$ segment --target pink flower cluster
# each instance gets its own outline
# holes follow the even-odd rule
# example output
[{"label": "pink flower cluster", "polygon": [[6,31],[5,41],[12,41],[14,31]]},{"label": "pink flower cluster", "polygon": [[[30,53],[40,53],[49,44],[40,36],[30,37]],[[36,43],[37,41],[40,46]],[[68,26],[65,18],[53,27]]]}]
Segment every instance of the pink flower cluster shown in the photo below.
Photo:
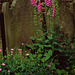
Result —
[{"label": "pink flower cluster", "polygon": [[51,67],[51,66],[53,63],[53,62],[49,63],[52,64],[47,66],[50,67]]},{"label": "pink flower cluster", "polygon": [[5,63],[2,63],[3,66],[5,66]]},{"label": "pink flower cluster", "polygon": [[32,5],[36,7],[37,5],[35,0],[30,0]]},{"label": "pink flower cluster", "polygon": [[22,54],[22,49],[18,49],[19,53],[19,55]]},{"label": "pink flower cluster", "polygon": [[56,12],[55,6],[53,12],[52,16],[54,19],[55,15],[55,10]]},{"label": "pink flower cluster", "polygon": [[[11,55],[13,55],[13,53],[14,49],[12,47],[11,49]],[[10,56],[9,54],[8,56]]]},{"label": "pink flower cluster", "polygon": [[21,45],[24,45],[24,43],[21,43]]},{"label": "pink flower cluster", "polygon": [[41,12],[42,4],[41,6],[41,1],[39,0],[39,2],[38,7],[37,7],[39,12]]},{"label": "pink flower cluster", "polygon": [[7,71],[10,72],[10,70]]},{"label": "pink flower cluster", "polygon": [[48,6],[52,6],[52,1],[50,0],[45,0],[46,5]]},{"label": "pink flower cluster", "polygon": [[3,68],[0,68],[0,72],[2,69]]},{"label": "pink flower cluster", "polygon": [[41,12],[42,4],[41,6],[41,1],[39,0],[39,2],[38,6],[37,6],[36,1],[37,0],[30,0],[32,5],[36,7],[36,5],[38,9],[39,12]]},{"label": "pink flower cluster", "polygon": [[1,52],[2,52],[1,48],[0,51]]}]

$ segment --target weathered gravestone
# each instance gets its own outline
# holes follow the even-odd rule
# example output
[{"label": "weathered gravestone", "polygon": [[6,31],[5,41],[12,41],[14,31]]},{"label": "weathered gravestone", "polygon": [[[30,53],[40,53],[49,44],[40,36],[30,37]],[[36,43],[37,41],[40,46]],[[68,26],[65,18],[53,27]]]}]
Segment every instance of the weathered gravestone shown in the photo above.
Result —
[{"label": "weathered gravestone", "polygon": [[[32,42],[29,38],[29,37],[34,35],[34,32],[31,31],[35,29],[33,28],[37,28],[39,29],[41,28],[39,20],[39,16],[37,20],[38,20],[38,25],[36,26],[34,26],[34,20],[33,16],[34,12],[33,14],[34,7],[30,4],[30,0],[13,0],[13,2],[11,8],[9,8],[9,3],[4,3],[2,9],[3,9],[4,17],[5,28],[6,36],[6,44],[10,51],[10,48],[15,48],[13,47],[17,46],[21,47],[21,43],[24,42],[26,44],[31,44]],[[71,36],[75,34],[74,31],[74,26],[73,17],[69,9],[67,9],[66,4],[63,2],[59,0],[59,17],[60,15],[59,24],[61,26],[63,26],[65,32],[67,32],[69,36]],[[46,22],[49,22],[49,17],[48,15],[48,21]],[[49,23],[47,23],[47,26],[49,26]],[[63,22],[63,18],[64,16],[64,20]]]},{"label": "weathered gravestone", "polygon": [[11,8],[9,8],[9,3],[8,2],[4,3],[2,8],[4,15],[5,30],[6,36],[6,44],[8,49],[11,50],[9,49],[16,47],[17,45],[20,49],[21,48],[21,44],[22,42],[26,44],[31,44],[32,42],[29,38],[30,36],[34,36],[34,34],[35,32],[31,30],[34,30],[35,28],[39,28],[38,29],[42,27],[39,25],[39,21],[41,20],[38,20],[38,25],[36,26],[34,26],[34,14],[33,16],[34,12],[34,7],[30,4],[30,0],[13,0],[13,4],[12,2]]},{"label": "weathered gravestone", "polygon": [[[65,33],[66,31],[68,35],[70,37],[72,37],[75,33],[74,20],[74,17],[70,10],[70,9],[67,8],[66,2],[61,1],[59,0],[59,17],[60,15],[59,21],[59,25],[63,27]],[[63,19],[64,16],[64,21]]]}]

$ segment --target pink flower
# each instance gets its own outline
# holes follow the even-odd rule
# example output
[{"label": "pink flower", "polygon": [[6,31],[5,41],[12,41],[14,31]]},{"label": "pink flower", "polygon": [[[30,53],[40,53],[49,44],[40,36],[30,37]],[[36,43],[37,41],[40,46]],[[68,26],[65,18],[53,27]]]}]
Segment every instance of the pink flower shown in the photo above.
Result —
[{"label": "pink flower", "polygon": [[22,49],[17,49],[20,51],[22,51]]},{"label": "pink flower", "polygon": [[7,71],[10,72],[10,70]]},{"label": "pink flower", "polygon": [[13,53],[13,51],[10,52]]},{"label": "pink flower", "polygon": [[2,52],[1,48],[0,51],[1,52]]},{"label": "pink flower", "polygon": [[21,54],[23,52],[18,52]]},{"label": "pink flower", "polygon": [[44,54],[47,55],[47,53]]},{"label": "pink flower", "polygon": [[13,66],[14,66],[14,65],[13,64]]},{"label": "pink flower", "polygon": [[3,56],[6,57],[6,55]]},{"label": "pink flower", "polygon": [[20,43],[23,45],[24,45],[24,43]]},{"label": "pink flower", "polygon": [[2,63],[3,66],[5,66],[5,63]]},{"label": "pink flower", "polygon": [[2,70],[0,67],[0,72]]},{"label": "pink flower", "polygon": [[51,65],[48,65],[48,67],[51,67]]},{"label": "pink flower", "polygon": [[52,65],[54,63],[51,62],[50,64]]},{"label": "pink flower", "polygon": [[37,5],[35,0],[30,0],[32,5],[36,7]]},{"label": "pink flower", "polygon": [[12,51],[15,49],[11,48],[11,52]]},{"label": "pink flower", "polygon": [[41,18],[40,19],[41,21]]},{"label": "pink flower", "polygon": [[46,5],[48,6],[52,6],[52,1],[50,0],[45,0]]},{"label": "pink flower", "polygon": [[31,49],[28,50],[31,51]]},{"label": "pink flower", "polygon": [[41,1],[39,0],[39,3],[37,7],[39,12],[41,12],[42,4],[41,6]]},{"label": "pink flower", "polygon": [[52,16],[54,19],[55,15],[55,10],[56,12],[55,6],[53,12]]},{"label": "pink flower", "polygon": [[53,73],[53,71],[50,72]]},{"label": "pink flower", "polygon": [[29,56],[28,52],[26,55]]},{"label": "pink flower", "polygon": [[39,71],[40,70],[36,71],[39,72]]},{"label": "pink flower", "polygon": [[10,56],[10,54],[7,55]]},{"label": "pink flower", "polygon": [[24,58],[24,56],[21,57]]},{"label": "pink flower", "polygon": [[13,55],[12,53],[11,55]]}]

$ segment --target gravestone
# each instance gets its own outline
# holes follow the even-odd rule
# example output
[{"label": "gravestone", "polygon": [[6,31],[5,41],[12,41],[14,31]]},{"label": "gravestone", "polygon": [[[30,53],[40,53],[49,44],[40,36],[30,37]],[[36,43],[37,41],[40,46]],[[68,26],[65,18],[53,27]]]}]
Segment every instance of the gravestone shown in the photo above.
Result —
[{"label": "gravestone", "polygon": [[[70,9],[67,8],[66,4],[67,3],[59,0],[59,17],[60,15],[59,21],[59,25],[63,27],[65,33],[66,31],[69,37],[73,37],[71,36],[75,35],[75,31],[74,22],[74,17],[70,10]],[[63,19],[64,16],[64,21]],[[74,10],[74,9],[73,8],[73,10]]]},{"label": "gravestone", "polygon": [[[70,8],[67,7],[67,2],[68,2],[71,3],[68,1],[66,2],[65,0],[64,1],[62,0],[58,0],[58,4],[59,14],[59,20],[58,24],[62,29],[63,27],[64,34],[66,32],[68,35],[68,37],[73,37],[75,34],[75,25],[74,14],[75,16],[74,11],[74,3],[72,7],[72,4]],[[49,17],[51,16],[47,15],[47,19],[48,17],[47,21],[48,31],[50,29],[49,20],[50,20]],[[52,0],[54,1],[56,0]],[[55,22],[55,21],[54,20],[54,22]]]},{"label": "gravestone", "polygon": [[30,3],[30,0],[13,0],[11,7],[10,9],[9,7],[9,3],[7,2],[3,4],[2,10],[4,14],[4,18],[5,28],[6,41],[6,45],[10,52],[11,47],[12,48],[17,47],[21,48],[21,43],[23,42],[25,44],[32,44],[31,38],[30,40],[29,37],[34,36],[34,34],[35,32],[31,30],[34,30],[34,28],[38,28],[38,29],[42,27],[39,25],[39,21],[41,20],[38,20],[38,25],[36,26],[34,26],[34,14],[33,16],[34,10],[33,12],[34,8]]}]

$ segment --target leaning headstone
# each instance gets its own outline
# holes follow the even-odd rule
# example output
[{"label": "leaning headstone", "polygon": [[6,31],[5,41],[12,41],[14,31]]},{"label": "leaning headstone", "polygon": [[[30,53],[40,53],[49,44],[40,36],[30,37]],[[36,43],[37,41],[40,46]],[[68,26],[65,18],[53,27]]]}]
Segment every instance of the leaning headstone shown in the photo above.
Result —
[{"label": "leaning headstone", "polygon": [[8,49],[10,50],[12,48],[17,47],[21,48],[21,43],[28,44],[32,44],[32,42],[29,38],[30,36],[34,36],[34,34],[35,32],[31,30],[34,30],[35,28],[39,28],[38,29],[42,27],[39,25],[39,21],[41,20],[38,20],[38,25],[36,26],[34,26],[34,14],[33,16],[34,12],[34,7],[30,4],[30,0],[13,0],[11,7],[10,9],[9,7],[9,3],[8,2],[4,3],[2,8],[4,15],[5,30],[6,36],[6,44]]}]

